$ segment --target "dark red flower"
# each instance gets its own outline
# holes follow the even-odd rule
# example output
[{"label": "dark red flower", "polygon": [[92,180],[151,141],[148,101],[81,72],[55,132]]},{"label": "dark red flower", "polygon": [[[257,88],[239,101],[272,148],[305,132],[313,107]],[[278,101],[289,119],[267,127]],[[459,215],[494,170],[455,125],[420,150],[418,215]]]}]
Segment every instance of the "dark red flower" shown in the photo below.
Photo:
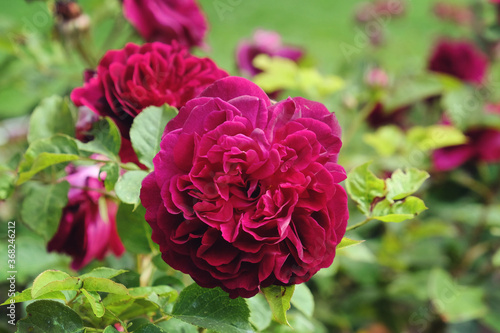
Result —
[{"label": "dark red flower", "polygon": [[463,81],[474,84],[481,84],[486,77],[488,66],[488,57],[484,54],[472,44],[466,41],[440,40],[435,46],[428,64],[428,70],[453,76]]},{"label": "dark red flower", "polygon": [[[112,200],[103,196],[104,187],[102,181],[98,180],[99,166],[83,166],[77,167],[69,166],[69,175],[65,178],[72,186],[68,194],[68,203],[64,209],[57,232],[48,244],[48,251],[54,251],[70,255],[73,259],[71,267],[76,270],[81,269],[94,259],[103,260],[105,256],[111,252],[118,257],[125,251],[117,232],[115,219],[118,205]],[[104,201],[104,205],[100,206],[98,201]]]},{"label": "dark red flower", "polygon": [[193,56],[187,50],[176,43],[169,45],[161,43],[151,43],[140,46],[130,43],[124,49],[108,51],[101,60],[93,76],[86,72],[86,81],[84,87],[74,89],[71,95],[73,102],[78,106],[86,106],[101,116],[108,116],[112,118],[120,129],[123,138],[121,155],[124,162],[136,162],[136,156],[123,153],[132,149],[129,140],[129,132],[133,119],[145,108],[152,105],[157,106],[168,104],[178,108],[197,95],[217,79],[227,76],[226,72],[218,68],[212,60]]},{"label": "dark red flower", "polygon": [[346,192],[338,183],[346,178],[345,170],[336,162],[341,145],[341,130],[335,117],[324,105],[301,98],[289,98],[273,105],[265,93],[257,86],[244,78],[228,77],[215,82],[198,97],[188,102],[168,125],[161,143],[161,150],[153,161],[155,168],[142,183],[141,200],[146,210],[146,219],[153,229],[152,240],[159,244],[163,259],[172,267],[190,275],[202,287],[221,287],[233,297],[252,297],[260,288],[272,285],[287,285],[305,282],[320,269],[331,265],[335,255],[335,249],[345,232],[348,215]]},{"label": "dark red flower", "polygon": [[201,46],[207,30],[207,25],[206,20],[195,0],[123,0],[123,5],[124,15],[138,31],[146,41],[150,42],[159,41],[169,44],[175,41],[186,47]]}]

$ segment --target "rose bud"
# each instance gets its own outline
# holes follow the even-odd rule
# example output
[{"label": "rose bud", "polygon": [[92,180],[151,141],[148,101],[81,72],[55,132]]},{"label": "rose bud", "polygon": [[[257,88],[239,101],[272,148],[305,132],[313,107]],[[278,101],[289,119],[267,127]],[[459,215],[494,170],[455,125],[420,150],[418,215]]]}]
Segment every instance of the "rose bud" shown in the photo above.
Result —
[{"label": "rose bud", "polygon": [[233,297],[253,297],[261,288],[273,285],[290,285],[306,282],[320,269],[331,265],[338,245],[344,235],[348,218],[347,195],[340,183],[347,177],[345,171],[337,162],[341,141],[341,130],[336,118],[324,105],[298,97],[284,100],[273,104],[263,90],[248,80],[240,77],[227,77],[212,84],[198,97],[188,102],[168,124],[160,145],[160,151],[153,160],[155,170],[142,181],[141,200],[146,210],[145,218],[152,228],[152,240],[159,244],[163,260],[172,267],[190,275],[200,286],[210,288],[219,286]]},{"label": "rose bud", "polygon": [[[115,219],[117,210],[117,203],[103,195],[104,187],[103,182],[98,179],[99,171],[99,166],[74,166],[70,165],[67,169],[69,175],[64,179],[69,182],[71,187],[68,194],[68,202],[63,211],[58,230],[48,244],[48,251],[54,251],[67,254],[73,258],[71,268],[78,271],[95,259],[102,260],[110,253],[119,256],[123,254],[124,248],[117,232]],[[105,203],[103,210],[99,203],[102,199]]]},{"label": "rose bud", "polygon": [[169,44],[175,41],[186,47],[198,46],[202,46],[204,37],[207,31],[207,25],[206,20],[196,1],[192,0],[123,0],[123,7],[124,15],[137,30],[145,40],[149,42],[158,41]]},{"label": "rose bud", "polygon": [[122,147],[120,153],[123,162],[131,162],[138,163],[137,158],[133,151],[129,137],[129,131],[134,118],[145,108],[149,106],[160,106],[167,104],[178,108],[183,106],[187,101],[195,97],[209,85],[218,79],[227,76],[226,72],[218,68],[213,61],[207,58],[199,58],[190,54],[187,49],[176,43],[169,45],[156,42],[140,46],[130,43],[126,45],[124,49],[108,51],[101,60],[94,75],[86,74],[86,81],[83,87],[74,89],[70,96],[76,106],[86,106],[99,115],[108,116],[117,124],[122,136]]},{"label": "rose bud", "polygon": [[365,76],[365,82],[368,86],[376,88],[385,88],[388,86],[389,82],[389,78],[386,72],[383,70],[379,68],[373,68],[368,71],[367,72]]},{"label": "rose bud", "polygon": [[480,85],[484,80],[487,73],[488,65],[488,59],[486,55],[479,50],[472,44],[466,41],[440,40],[435,46],[429,61],[428,68],[431,71],[446,74],[468,83]]},{"label": "rose bud", "polygon": [[55,8],[55,25],[57,34],[66,40],[73,40],[81,35],[88,33],[90,26],[90,20],[89,16],[83,13],[79,5],[75,1],[69,0],[63,1],[56,1]]}]

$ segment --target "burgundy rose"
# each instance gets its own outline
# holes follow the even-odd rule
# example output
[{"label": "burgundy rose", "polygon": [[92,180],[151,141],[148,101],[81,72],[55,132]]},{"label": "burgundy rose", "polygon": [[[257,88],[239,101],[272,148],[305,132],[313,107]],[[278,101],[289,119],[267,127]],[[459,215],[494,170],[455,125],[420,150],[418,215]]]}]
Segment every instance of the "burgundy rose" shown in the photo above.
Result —
[{"label": "burgundy rose", "polygon": [[391,125],[396,125],[403,128],[407,126],[407,114],[411,106],[405,106],[398,108],[394,110],[387,110],[382,103],[377,103],[373,109],[370,113],[367,118],[367,123],[373,128],[378,128],[382,126]]},{"label": "burgundy rose", "polygon": [[472,44],[466,41],[441,40],[435,46],[428,64],[428,70],[453,76],[463,81],[474,84],[481,84],[486,76],[488,65],[488,61],[487,56],[480,51]]},{"label": "burgundy rose", "polygon": [[[71,186],[68,196],[68,203],[64,209],[57,232],[48,244],[48,251],[54,251],[70,255],[73,259],[71,269],[80,270],[94,259],[103,260],[105,256],[111,252],[117,256],[123,254],[124,248],[117,232],[115,218],[117,210],[117,203],[103,196],[104,187],[102,181],[98,180],[99,166],[81,166],[77,167],[69,166],[69,175],[65,178]],[[101,208],[99,203],[103,199],[105,203],[105,211]]]},{"label": "burgundy rose", "polygon": [[298,284],[306,281],[321,268],[330,266],[335,256],[336,246],[344,235],[348,216],[346,192],[338,183],[346,178],[345,170],[336,162],[341,145],[341,130],[335,116],[321,104],[297,97],[274,104],[260,88],[249,81],[239,77],[227,77],[216,82],[205,90],[199,97],[188,102],[167,126],[158,155],[153,160],[155,170],[142,181],[141,200],[146,209],[146,219],[153,229],[152,240],[159,244],[163,259],[172,267],[190,275],[202,287],[221,287],[233,297],[252,297],[264,286]]},{"label": "burgundy rose", "polygon": [[254,33],[253,40],[249,41],[243,40],[238,46],[236,54],[237,65],[240,71],[249,76],[254,76],[262,71],[253,65],[253,61],[258,55],[263,54],[273,57],[280,57],[289,59],[296,62],[303,56],[303,51],[299,48],[283,45],[281,37],[277,32],[262,30],[259,29]]},{"label": "burgundy rose", "polygon": [[434,167],[437,171],[448,171],[459,167],[469,161],[482,161],[488,163],[496,163],[500,162],[500,130],[493,128],[475,128],[465,132],[468,142],[464,144],[442,148],[433,152],[432,159]]},{"label": "burgundy rose", "polygon": [[129,138],[129,132],[133,119],[145,108],[149,106],[160,106],[166,103],[178,108],[197,95],[217,79],[227,76],[226,72],[218,68],[213,61],[207,58],[199,58],[192,55],[184,48],[177,44],[169,45],[158,43],[145,44],[141,46],[130,43],[120,50],[109,51],[102,58],[95,73],[86,72],[86,81],[84,87],[74,89],[71,95],[73,102],[78,106],[86,106],[101,116],[108,116],[112,118],[119,128],[123,137],[121,155],[123,162],[136,162],[137,158],[133,153]]},{"label": "burgundy rose", "polygon": [[206,20],[195,0],[123,0],[123,5],[124,15],[138,31],[147,42],[159,41],[169,44],[175,41],[186,47],[201,46],[205,35],[207,31],[207,25]]}]

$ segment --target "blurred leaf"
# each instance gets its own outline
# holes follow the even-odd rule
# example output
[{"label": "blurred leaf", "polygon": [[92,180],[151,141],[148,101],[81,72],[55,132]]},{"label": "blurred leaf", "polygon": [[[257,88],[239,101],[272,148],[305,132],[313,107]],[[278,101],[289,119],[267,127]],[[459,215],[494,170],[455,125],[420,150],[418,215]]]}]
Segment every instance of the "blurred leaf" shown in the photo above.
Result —
[{"label": "blurred leaf", "polygon": [[94,269],[90,272],[79,276],[82,280],[83,279],[90,277],[99,278],[110,279],[115,277],[128,271],[123,269],[119,270],[114,269],[106,267],[99,267]]},{"label": "blurred leaf", "polygon": [[368,216],[370,215],[371,204],[376,197],[384,197],[386,192],[384,180],[377,177],[368,169],[371,164],[371,161],[353,169],[348,175],[346,183],[347,191],[353,200],[358,203],[358,206],[363,213]]},{"label": "blurred leaf", "polygon": [[63,209],[66,205],[68,201],[68,193],[70,186],[67,180],[59,183],[45,185],[37,184],[33,184],[31,190],[26,196],[22,204],[21,211],[21,216],[24,222],[34,231],[44,237],[46,241],[50,240],[55,234],[58,228]]},{"label": "blurred leaf", "polygon": [[103,155],[109,158],[113,161],[119,161],[118,156],[121,144],[121,138],[119,130],[115,123],[111,119],[106,117],[93,124],[93,127],[89,135],[94,136],[93,140],[87,143],[78,142],[78,146],[80,150],[92,153]]},{"label": "blurred leaf", "polygon": [[145,209],[141,204],[134,210],[134,206],[121,203],[118,209],[116,218],[118,233],[126,249],[132,253],[137,254],[146,254],[151,252],[150,240],[151,234],[151,228],[144,218],[145,214]]},{"label": "blurred leaf", "polygon": [[32,290],[33,289],[29,288],[11,297],[1,304],[0,305],[4,305],[9,304],[12,299],[14,303],[18,303],[28,301],[35,299],[39,300],[42,299],[57,299],[66,300],[65,296],[62,292],[58,292],[60,291],[46,293],[41,295],[36,298],[32,298]]},{"label": "blurred leaf", "polygon": [[145,325],[140,326],[137,330],[134,330],[135,333],[167,333],[163,329],[156,325],[150,323]]},{"label": "blurred leaf", "polygon": [[267,301],[263,295],[259,293],[253,297],[246,299],[250,312],[250,322],[258,331],[262,331],[270,325],[272,321],[272,315],[271,310]]},{"label": "blurred leaf", "polygon": [[111,326],[107,326],[104,330],[103,333],[119,333],[119,331],[114,328],[114,327],[110,325]]},{"label": "blurred leaf", "polygon": [[249,320],[250,313],[247,304],[243,298],[230,299],[228,294],[219,288],[215,288],[209,289],[200,287],[196,284],[192,284],[184,289],[179,296],[178,300],[175,304],[172,313],[174,317],[191,324],[224,333],[245,333],[253,331],[250,325]]},{"label": "blurred leaf", "polygon": [[442,82],[438,76],[430,74],[420,75],[398,81],[390,92],[386,95],[382,102],[385,106],[387,110],[392,110],[411,105],[431,97],[439,95],[443,92],[444,88]]},{"label": "blurred leaf", "polygon": [[14,190],[14,186],[16,181],[16,176],[12,171],[6,170],[0,170],[0,200],[4,200],[10,197]]},{"label": "blurred leaf", "polygon": [[170,333],[199,333],[198,329],[197,327],[182,321],[175,318],[172,318],[167,321],[164,321],[158,324],[157,325],[166,331]]},{"label": "blurred leaf", "polygon": [[90,292],[85,289],[81,289],[82,294],[83,294],[89,303],[95,316],[98,318],[100,318],[104,315],[105,311],[104,307],[101,303],[101,299],[100,295],[96,292],[90,291]]},{"label": "blurred leaf", "polygon": [[289,286],[279,286],[273,285],[268,287],[261,289],[269,304],[273,315],[274,320],[281,324],[290,326],[288,322],[286,313],[289,308],[290,310],[290,302],[293,295],[295,289],[295,285]]},{"label": "blurred leaf", "polygon": [[369,145],[375,149],[379,155],[388,157],[394,155],[400,145],[404,142],[405,136],[402,130],[398,126],[390,125],[379,128],[375,133],[368,133],[363,136],[363,140]]},{"label": "blurred leaf", "polygon": [[441,269],[434,269],[430,275],[428,285],[431,300],[435,308],[446,322],[454,323],[463,322],[475,319],[481,318],[486,314],[488,310],[483,300],[486,292],[481,288],[477,287],[469,287],[461,286],[455,283],[447,272]]},{"label": "blurred leaf", "polygon": [[75,122],[67,101],[59,96],[52,96],[42,100],[40,104],[36,107],[31,116],[28,137],[28,142],[31,143],[38,139],[43,139],[48,138],[56,134],[64,134],[74,138],[75,132]]},{"label": "blurred leaf", "polygon": [[90,292],[103,292],[115,294],[128,294],[127,288],[123,285],[115,282],[106,278],[91,277],[87,277],[82,279],[83,284],[83,288]]},{"label": "blurred leaf", "polygon": [[133,170],[125,173],[117,182],[115,187],[115,191],[118,197],[122,202],[135,205],[139,204],[140,200],[140,192],[143,179],[149,174],[145,171],[141,170]]},{"label": "blurred leaf", "polygon": [[418,190],[425,180],[429,178],[429,174],[425,171],[414,168],[408,168],[405,173],[399,169],[393,172],[392,177],[386,180],[387,189],[388,193],[387,192],[386,198],[390,200],[399,200],[405,198],[410,195],[414,193]]},{"label": "blurred leaf", "polygon": [[84,328],[83,323],[78,314],[68,307],[56,301],[45,300],[41,300],[28,305],[26,309],[27,317],[17,322],[18,332],[51,333],[84,333]]},{"label": "blurred leaf", "polygon": [[33,283],[32,290],[32,297],[35,298],[42,295],[50,292],[68,290],[79,290],[82,286],[82,282],[80,278],[70,276],[66,273],[61,271],[53,270],[47,270],[38,276]]},{"label": "blurred leaf", "polygon": [[296,285],[293,295],[291,299],[291,304],[294,306],[305,315],[310,318],[313,316],[315,303],[314,302],[314,298],[311,292],[305,283],[301,283],[303,284]]},{"label": "blurred leaf", "polygon": [[495,267],[500,267],[500,249],[498,250],[497,250],[492,259],[492,262]]},{"label": "blurred leaf", "polygon": [[104,172],[106,173],[106,176],[104,180],[104,184],[107,191],[112,191],[114,188],[116,183],[117,183],[119,176],[119,171],[120,171],[118,163],[106,163],[105,165],[100,168],[99,178],[100,176],[101,178],[101,173]]},{"label": "blurred leaf", "polygon": [[137,154],[139,161],[151,169],[153,168],[152,160],[160,150],[160,143],[163,133],[168,122],[177,115],[178,112],[176,108],[166,105],[162,107],[158,107],[152,106],[145,109],[135,117],[130,132],[130,137],[134,150]]},{"label": "blurred leaf", "polygon": [[337,250],[338,250],[360,244],[364,242],[364,240],[353,240],[346,237],[343,237],[341,241],[337,246]]},{"label": "blurred leaf", "polygon": [[483,113],[484,107],[484,99],[475,87],[471,87],[468,85],[464,85],[459,89],[446,92],[441,100],[441,105],[451,119],[452,123],[458,127],[464,129],[468,124],[474,117],[478,117]]},{"label": "blurred leaf", "polygon": [[31,178],[37,173],[53,165],[79,159],[79,152],[75,139],[62,135],[55,135],[49,138],[37,140],[30,144],[19,167],[19,177],[17,184],[19,185],[25,182]]},{"label": "blurred leaf", "polygon": [[414,146],[421,151],[428,151],[444,147],[462,144],[467,142],[467,137],[458,129],[452,126],[446,125],[432,125],[434,126],[424,127],[416,126],[411,128],[408,132],[407,137],[408,143]]}]

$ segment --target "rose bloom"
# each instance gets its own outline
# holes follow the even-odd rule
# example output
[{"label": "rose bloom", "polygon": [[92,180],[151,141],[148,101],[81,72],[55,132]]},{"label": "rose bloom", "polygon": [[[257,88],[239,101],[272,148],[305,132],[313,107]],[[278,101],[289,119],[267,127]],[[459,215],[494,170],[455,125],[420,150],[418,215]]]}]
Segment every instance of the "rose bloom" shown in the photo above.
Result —
[{"label": "rose bloom", "polygon": [[263,54],[273,57],[280,57],[289,59],[296,62],[303,56],[303,51],[299,48],[283,45],[281,37],[277,32],[262,30],[260,29],[255,32],[252,41],[247,41],[245,40],[239,43],[236,54],[237,65],[240,71],[247,75],[254,76],[262,71],[253,65],[253,61],[258,55]]},{"label": "rose bloom", "polygon": [[115,219],[117,210],[117,205],[113,200],[106,198],[105,203],[107,214],[103,216],[99,206],[99,200],[103,200],[104,184],[98,179],[99,171],[99,166],[81,166],[75,167],[70,165],[67,169],[69,174],[65,179],[70,183],[71,187],[68,194],[68,202],[63,211],[58,230],[48,244],[48,251],[54,251],[69,254],[73,259],[70,267],[75,270],[80,270],[94,259],[103,260],[110,252],[119,257],[125,250],[117,232]]},{"label": "rose bloom", "polygon": [[85,72],[85,86],[73,90],[71,97],[76,106],[86,106],[99,115],[111,117],[119,128],[122,136],[122,147],[120,153],[123,162],[137,162],[137,158],[133,152],[129,138],[129,131],[134,118],[145,108],[149,106],[161,106],[167,104],[178,108],[197,95],[217,79],[227,76],[226,72],[218,68],[213,61],[207,58],[199,58],[192,55],[187,50],[176,43],[169,45],[158,43],[151,43],[140,46],[130,43],[124,49],[108,51],[101,60],[95,72]]},{"label": "rose bloom", "polygon": [[188,274],[202,287],[220,287],[232,297],[252,297],[262,288],[268,286],[298,284],[309,280],[319,269],[330,266],[334,258],[336,247],[344,235],[348,218],[347,195],[339,183],[346,178],[345,170],[336,162],[341,145],[341,130],[335,116],[319,103],[296,97],[273,104],[260,88],[246,79],[238,77],[228,77],[215,82],[198,97],[188,102],[168,124],[161,142],[161,149],[153,161],[155,169],[142,181],[141,200],[146,210],[146,219],[153,229],[152,240],[159,244],[163,260],[173,268]]},{"label": "rose bloom", "polygon": [[434,169],[438,171],[445,171],[452,170],[459,167],[469,161],[480,161],[488,163],[496,163],[500,162],[500,129],[492,128],[474,128],[467,131],[465,134],[468,140],[468,142],[464,144],[441,148],[433,152],[432,159]]},{"label": "rose bloom", "polygon": [[198,46],[202,46],[204,37],[207,31],[207,23],[203,14],[195,0],[123,0],[123,7],[124,15],[143,37],[147,42],[159,41],[169,44],[175,41],[186,47]]},{"label": "rose bloom", "polygon": [[488,61],[487,56],[480,51],[472,44],[466,41],[440,40],[435,46],[428,64],[428,70],[453,76],[463,81],[474,84],[481,84],[486,76],[488,65]]}]

